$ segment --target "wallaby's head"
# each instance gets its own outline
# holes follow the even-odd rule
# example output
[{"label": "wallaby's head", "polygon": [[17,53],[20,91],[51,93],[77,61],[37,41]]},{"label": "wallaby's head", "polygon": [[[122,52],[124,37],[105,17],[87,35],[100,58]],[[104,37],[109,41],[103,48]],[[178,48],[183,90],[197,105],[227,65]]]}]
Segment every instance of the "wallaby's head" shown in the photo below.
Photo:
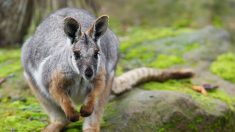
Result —
[{"label": "wallaby's head", "polygon": [[94,22],[86,32],[82,32],[80,23],[73,18],[69,17],[65,18],[64,21],[64,31],[68,38],[69,38],[73,53],[72,59],[76,61],[74,63],[75,67],[79,70],[79,72],[83,77],[84,78],[88,80],[92,80],[95,76],[97,72],[98,69],[101,51],[99,43],[100,39],[105,32],[106,32],[108,25],[108,16],[102,16],[97,19]]}]

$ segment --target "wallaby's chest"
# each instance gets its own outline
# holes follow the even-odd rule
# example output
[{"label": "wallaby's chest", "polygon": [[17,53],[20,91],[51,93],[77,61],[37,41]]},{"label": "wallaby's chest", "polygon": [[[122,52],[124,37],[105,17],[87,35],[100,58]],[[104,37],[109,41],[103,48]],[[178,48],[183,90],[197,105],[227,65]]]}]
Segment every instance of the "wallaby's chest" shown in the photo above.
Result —
[{"label": "wallaby's chest", "polygon": [[71,85],[67,86],[68,92],[72,100],[75,104],[79,104],[83,102],[84,102],[85,99],[87,95],[90,91],[91,89],[91,85],[92,85],[91,83],[86,81],[80,77],[75,78],[77,79],[73,79],[74,84],[73,82]]}]

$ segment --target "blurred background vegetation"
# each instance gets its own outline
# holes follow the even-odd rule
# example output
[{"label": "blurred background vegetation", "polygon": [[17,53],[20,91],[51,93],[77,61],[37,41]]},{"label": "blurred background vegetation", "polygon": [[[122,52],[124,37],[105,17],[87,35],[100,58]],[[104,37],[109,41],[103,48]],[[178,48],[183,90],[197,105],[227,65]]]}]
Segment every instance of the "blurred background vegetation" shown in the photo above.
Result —
[{"label": "blurred background vegetation", "polygon": [[22,45],[22,42],[35,31],[35,29],[40,22],[52,12],[60,8],[67,7],[85,8],[97,15],[104,14],[108,14],[111,18],[110,24],[111,24],[113,30],[117,33],[122,33],[128,31],[129,27],[136,26],[158,27],[169,26],[177,28],[184,27],[200,28],[206,25],[213,25],[217,27],[223,27],[231,32],[235,33],[235,12],[234,14],[235,6],[235,0],[188,0],[187,1],[181,0],[116,0],[112,1],[108,0],[55,0],[42,0],[38,1],[28,0],[1,0],[0,3],[0,46],[17,45]]},{"label": "blurred background vegetation", "polygon": [[[164,83],[148,83],[142,87],[146,90],[171,90],[186,93],[192,95],[194,99],[198,99],[202,102],[206,102],[213,99],[218,99],[224,102],[228,105],[228,109],[234,109],[235,103],[235,69],[235,42],[235,0],[0,0],[0,131],[40,131],[48,122],[48,118],[44,113],[36,100],[32,95],[23,79],[20,58],[21,51],[20,48],[25,40],[33,34],[42,20],[55,10],[66,7],[84,8],[97,16],[104,14],[108,14],[110,18],[109,24],[111,29],[116,33],[120,40],[120,61],[117,70],[117,75],[134,68],[142,66],[147,66],[162,69],[180,67],[190,67],[195,69],[197,76],[193,81],[189,80],[179,81],[171,81]],[[205,83],[203,82],[220,83],[221,87],[220,89],[211,93],[206,97],[191,90],[191,85]],[[202,124],[192,123],[189,129],[198,130],[203,124],[207,124],[206,128],[200,130],[216,130],[217,126],[209,126],[216,123],[206,119],[205,121],[200,119]],[[214,120],[223,123],[228,120],[229,127],[231,131],[231,122],[229,117],[223,118],[219,117]],[[203,108],[209,110],[214,109],[207,104],[202,104]],[[170,126],[163,126],[159,125],[159,130],[164,130]],[[108,120],[104,120],[103,126],[107,126],[109,117],[104,117]],[[112,110],[107,110],[109,114],[113,115]],[[81,121],[76,127],[81,128]],[[171,124],[170,127],[176,126]]]}]

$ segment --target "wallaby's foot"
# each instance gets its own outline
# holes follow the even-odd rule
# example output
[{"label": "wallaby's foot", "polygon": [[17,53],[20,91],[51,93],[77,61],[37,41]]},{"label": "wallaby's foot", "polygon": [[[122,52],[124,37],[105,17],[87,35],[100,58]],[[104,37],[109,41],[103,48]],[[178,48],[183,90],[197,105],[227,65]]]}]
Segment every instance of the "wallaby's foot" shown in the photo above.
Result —
[{"label": "wallaby's foot", "polygon": [[50,124],[43,130],[41,131],[44,132],[61,132],[62,130],[67,124],[56,123],[52,123]]},{"label": "wallaby's foot", "polygon": [[94,107],[89,105],[82,105],[80,111],[81,116],[83,117],[87,117],[91,115],[93,111]]},{"label": "wallaby's foot", "polygon": [[86,128],[88,129],[84,129],[83,132],[100,132],[99,128]]},{"label": "wallaby's foot", "polygon": [[79,120],[80,116],[80,113],[76,111],[72,112],[67,115],[68,120],[72,121],[70,122],[75,122]]}]

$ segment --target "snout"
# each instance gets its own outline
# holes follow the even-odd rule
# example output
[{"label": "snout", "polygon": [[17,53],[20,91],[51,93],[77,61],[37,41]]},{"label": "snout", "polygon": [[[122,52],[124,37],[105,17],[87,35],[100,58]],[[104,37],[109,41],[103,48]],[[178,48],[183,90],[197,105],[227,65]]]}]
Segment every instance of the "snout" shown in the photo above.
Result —
[{"label": "snout", "polygon": [[85,76],[88,80],[89,79],[93,76],[93,72],[92,68],[88,67],[89,68],[86,68],[85,72]]}]

